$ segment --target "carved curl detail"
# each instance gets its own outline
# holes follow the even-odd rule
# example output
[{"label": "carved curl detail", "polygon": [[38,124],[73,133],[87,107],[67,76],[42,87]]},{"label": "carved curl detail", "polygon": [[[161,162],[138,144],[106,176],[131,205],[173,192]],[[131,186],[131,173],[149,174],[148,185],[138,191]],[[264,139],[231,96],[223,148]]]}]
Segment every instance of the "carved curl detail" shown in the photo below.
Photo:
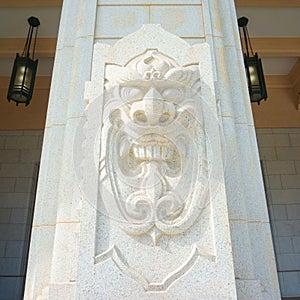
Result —
[{"label": "carved curl detail", "polygon": [[205,157],[202,146],[204,133],[202,131],[201,121],[195,119],[195,102],[199,101],[200,82],[198,66],[179,66],[174,60],[155,50],[150,50],[132,60],[123,67],[113,66],[106,66],[106,86],[103,132],[103,145],[106,145],[102,152],[102,157],[106,157],[106,167],[121,220],[121,228],[130,235],[149,234],[155,244],[163,234],[171,235],[179,234],[189,229],[196,220],[205,204],[201,200],[204,192],[203,173]]}]

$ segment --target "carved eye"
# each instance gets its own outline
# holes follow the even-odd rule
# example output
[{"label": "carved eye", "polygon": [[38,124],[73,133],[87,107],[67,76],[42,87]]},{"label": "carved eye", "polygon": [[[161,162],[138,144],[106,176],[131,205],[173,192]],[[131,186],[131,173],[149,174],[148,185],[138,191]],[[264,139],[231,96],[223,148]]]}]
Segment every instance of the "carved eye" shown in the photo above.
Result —
[{"label": "carved eye", "polygon": [[170,118],[170,114],[168,112],[164,112],[160,117],[159,121],[161,122],[159,123],[164,123],[168,121]]},{"label": "carved eye", "polygon": [[121,87],[120,91],[120,95],[123,101],[127,102],[130,101],[135,101],[140,100],[143,98],[144,94],[143,90],[140,89],[135,87]]},{"label": "carved eye", "polygon": [[134,120],[138,122],[139,123],[145,123],[147,122],[147,118],[144,111],[138,110],[140,111],[136,111],[134,114]]},{"label": "carved eye", "polygon": [[182,101],[184,97],[184,90],[181,88],[175,88],[171,87],[173,88],[168,88],[164,89],[161,93],[164,99],[168,101],[177,103]]}]

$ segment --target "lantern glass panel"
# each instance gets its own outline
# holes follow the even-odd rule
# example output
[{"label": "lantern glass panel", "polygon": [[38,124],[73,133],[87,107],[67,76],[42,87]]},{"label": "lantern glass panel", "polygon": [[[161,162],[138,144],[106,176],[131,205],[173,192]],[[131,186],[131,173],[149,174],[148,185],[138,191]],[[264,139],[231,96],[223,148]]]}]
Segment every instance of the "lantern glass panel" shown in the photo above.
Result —
[{"label": "lantern glass panel", "polygon": [[22,87],[22,84],[25,90],[29,90],[30,88],[31,81],[32,77],[32,70],[26,66],[18,66],[17,69],[14,85],[16,87]]},{"label": "lantern glass panel", "polygon": [[21,57],[17,54],[14,64],[13,69],[11,80],[8,93],[8,100],[14,101],[18,104],[19,103],[25,103],[27,106],[32,96],[38,60],[34,61],[27,57]]},{"label": "lantern glass panel", "polygon": [[256,66],[249,66],[249,70],[250,80],[252,86],[254,85],[258,85],[259,83],[258,75]]},{"label": "lantern glass panel", "polygon": [[254,57],[249,57],[245,56],[245,64],[248,81],[248,85],[251,102],[258,102],[258,103],[262,100],[267,98],[267,94],[264,77],[261,60],[258,57],[256,53]]}]

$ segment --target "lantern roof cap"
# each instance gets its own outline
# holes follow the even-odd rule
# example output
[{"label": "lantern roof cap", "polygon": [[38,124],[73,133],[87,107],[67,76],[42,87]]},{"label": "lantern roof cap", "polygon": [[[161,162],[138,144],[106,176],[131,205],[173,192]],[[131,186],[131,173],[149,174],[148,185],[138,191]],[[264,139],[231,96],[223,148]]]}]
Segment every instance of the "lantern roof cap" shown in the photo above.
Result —
[{"label": "lantern roof cap", "polygon": [[248,22],[248,18],[244,17],[242,17],[238,19],[238,26],[241,27],[247,26]]},{"label": "lantern roof cap", "polygon": [[38,18],[31,16],[32,17],[28,18],[28,23],[31,25],[29,26],[38,27],[40,24],[40,22]]}]

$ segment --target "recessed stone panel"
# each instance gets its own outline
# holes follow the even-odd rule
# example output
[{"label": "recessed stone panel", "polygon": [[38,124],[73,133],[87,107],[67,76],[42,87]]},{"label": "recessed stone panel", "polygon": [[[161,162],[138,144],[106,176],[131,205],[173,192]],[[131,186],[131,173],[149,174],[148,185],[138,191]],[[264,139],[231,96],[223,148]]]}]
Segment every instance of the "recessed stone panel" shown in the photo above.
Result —
[{"label": "recessed stone panel", "polygon": [[202,5],[196,6],[150,6],[150,23],[159,24],[166,30],[181,37],[195,37],[199,38],[205,36],[204,31]]},{"label": "recessed stone panel", "polygon": [[112,38],[116,37],[120,38],[136,30],[141,27],[145,23],[149,23],[149,7],[145,6],[98,6],[97,11],[95,34],[95,38]]},{"label": "recessed stone panel", "polygon": [[[181,0],[129,0],[131,1],[125,0],[98,0],[98,5],[146,5],[167,5],[182,5],[183,1]],[[186,0],[184,3],[185,5],[200,4],[202,3],[202,0]]]}]

